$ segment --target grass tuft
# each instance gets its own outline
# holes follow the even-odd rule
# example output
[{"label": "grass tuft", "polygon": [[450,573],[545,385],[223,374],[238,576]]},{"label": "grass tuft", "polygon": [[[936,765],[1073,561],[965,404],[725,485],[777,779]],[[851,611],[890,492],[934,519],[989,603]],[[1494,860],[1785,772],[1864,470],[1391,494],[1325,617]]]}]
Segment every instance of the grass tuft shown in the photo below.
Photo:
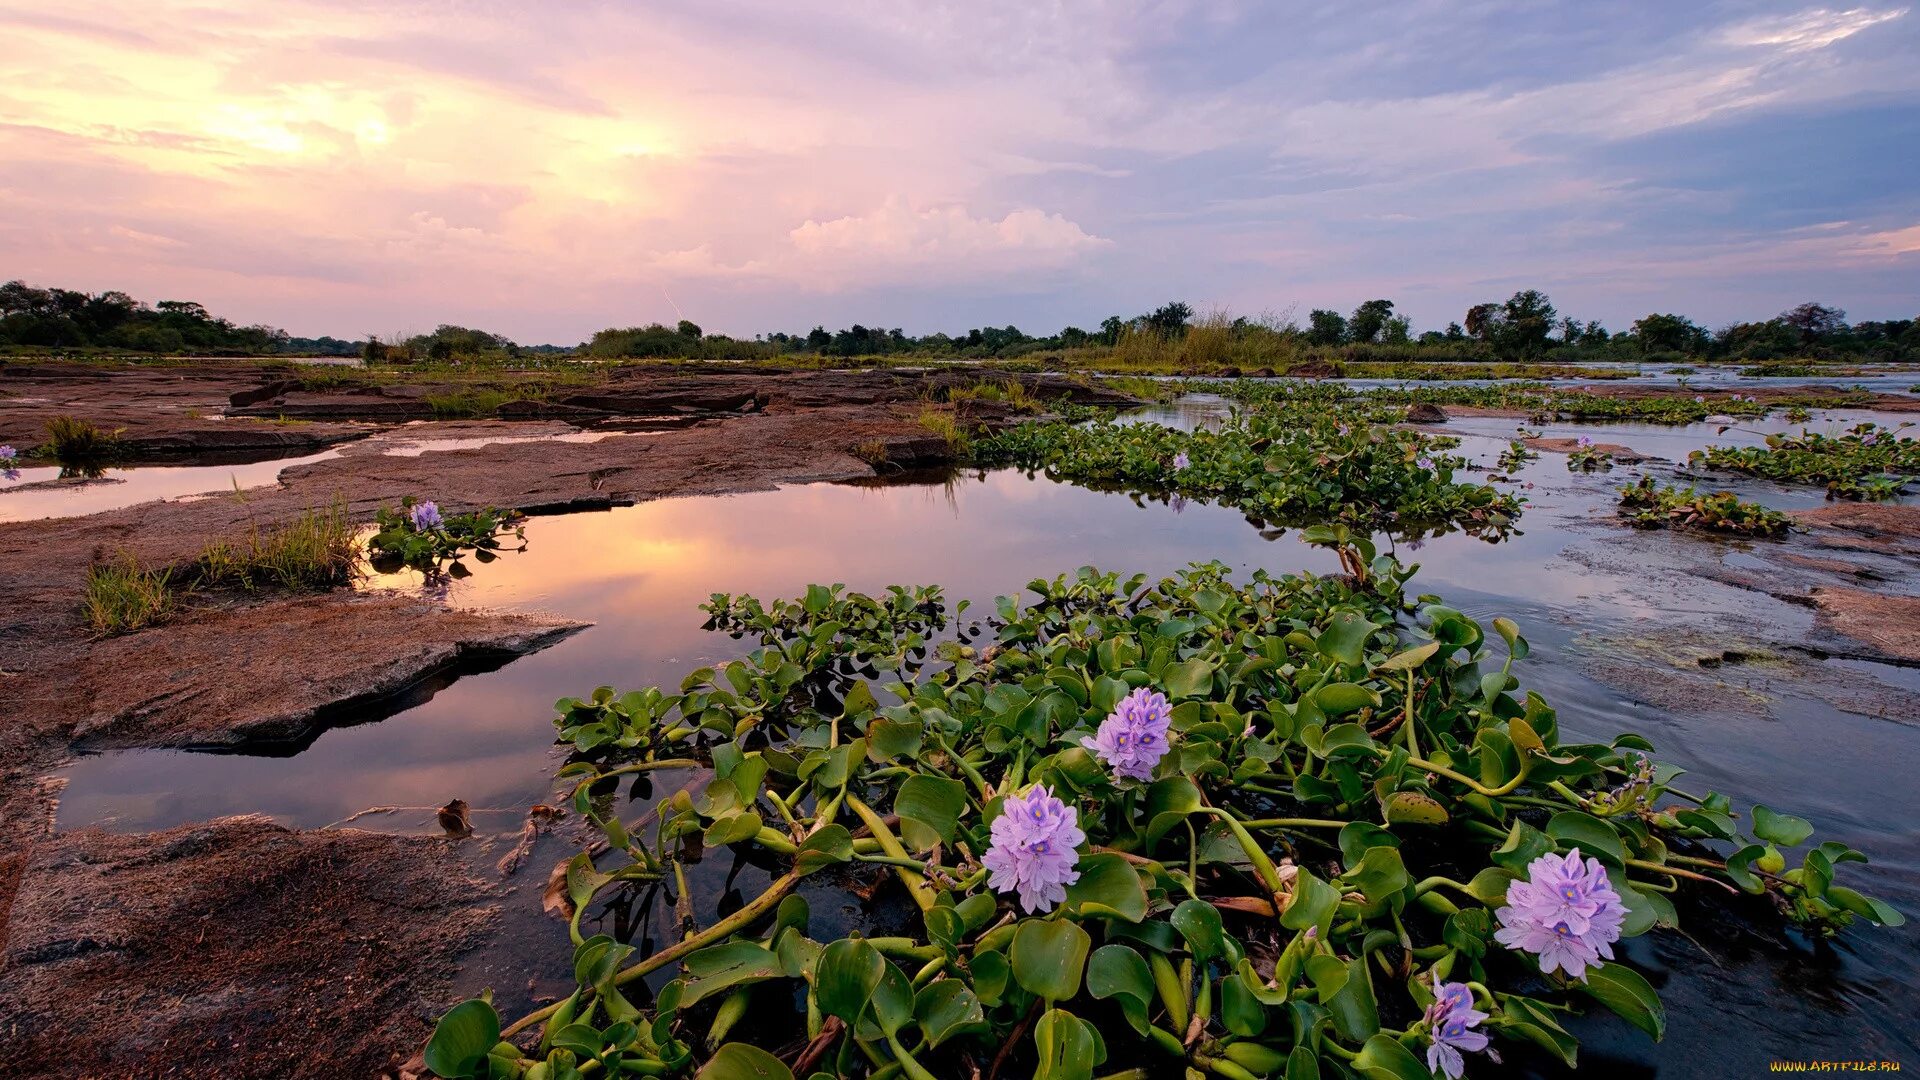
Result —
[{"label": "grass tuft", "polygon": [[343,504],[337,503],[327,511],[311,510],[295,521],[265,528],[254,526],[242,543],[217,541],[205,547],[196,565],[194,584],[207,587],[280,588],[299,590],[322,590],[348,583],[358,562],[356,531]]},{"label": "grass tuft", "polygon": [[71,416],[58,416],[49,420],[46,425],[49,438],[44,450],[61,462],[90,462],[104,460],[117,454],[119,447],[118,433],[104,429],[87,421]]},{"label": "grass tuft", "polygon": [[89,567],[85,596],[85,608],[89,623],[97,633],[108,635],[127,633],[162,621],[171,613],[175,602],[170,586],[171,568],[144,569],[131,552],[123,552],[114,560]]}]

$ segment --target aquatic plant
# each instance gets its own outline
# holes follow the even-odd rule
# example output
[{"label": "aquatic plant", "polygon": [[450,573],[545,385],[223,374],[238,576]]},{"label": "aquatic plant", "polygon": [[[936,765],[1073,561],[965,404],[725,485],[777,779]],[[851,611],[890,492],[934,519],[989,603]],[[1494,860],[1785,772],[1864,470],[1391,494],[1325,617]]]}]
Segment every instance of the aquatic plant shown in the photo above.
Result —
[{"label": "aquatic plant", "polygon": [[1567,465],[1568,471],[1610,471],[1614,466],[1614,454],[1610,451],[1597,449],[1594,440],[1588,436],[1580,436],[1575,448],[1568,456]]},{"label": "aquatic plant", "polygon": [[1863,421],[1836,437],[1804,429],[1799,432],[1767,435],[1765,448],[1713,446],[1691,452],[1689,460],[1695,465],[1750,474],[1785,483],[1824,485],[1830,497],[1875,501],[1896,497],[1920,472],[1920,440],[1899,437],[1910,423],[1889,427]]},{"label": "aquatic plant", "polygon": [[1092,736],[1081,739],[1081,744],[1111,769],[1116,780],[1151,781],[1156,766],[1169,748],[1170,705],[1163,694],[1143,686],[1135,689],[1120,701]]},{"label": "aquatic plant", "polygon": [[490,507],[464,514],[444,514],[434,501],[403,497],[398,508],[382,507],[376,514],[377,531],[368,543],[376,569],[389,570],[404,566],[435,573],[455,568],[463,555],[471,551],[479,561],[490,561],[502,546],[502,536],[509,532],[524,545],[524,514]]},{"label": "aquatic plant", "polygon": [[143,568],[132,552],[122,552],[115,558],[89,566],[85,587],[84,606],[89,624],[97,634],[106,635],[126,633],[163,621],[175,608],[175,596],[170,586],[171,568]]},{"label": "aquatic plant", "polygon": [[[1458,442],[1403,428],[1374,425],[1342,411],[1301,409],[1284,413],[1261,411],[1234,413],[1218,429],[1187,432],[1152,424],[1117,423],[1110,421],[1029,423],[976,441],[973,460],[983,465],[1012,465],[1085,484],[1122,486],[1213,500],[1276,524],[1341,523],[1403,535],[1458,529],[1491,539],[1511,532],[1522,501],[1489,485],[1458,482],[1453,477],[1466,461],[1440,452]],[[1168,467],[1185,456],[1187,467]]]},{"label": "aquatic plant", "polygon": [[[1536,1046],[1573,1067],[1578,1047],[1558,1018],[1580,1001],[1608,1008],[1656,1039],[1668,1018],[1649,981],[1601,948],[1679,923],[1671,892],[1692,885],[1760,914],[1762,897],[1806,930],[1832,935],[1859,919],[1894,926],[1900,913],[1835,881],[1838,869],[1865,856],[1835,843],[1810,847],[1791,871],[1784,850],[1808,844],[1811,824],[1760,806],[1741,816],[1723,794],[1685,792],[1674,767],[1648,764],[1646,739],[1575,742],[1516,673],[1530,646],[1511,620],[1480,621],[1407,589],[1410,570],[1376,557],[1371,578],[1254,575],[1240,583],[1214,562],[1156,581],[1085,568],[995,600],[990,618],[961,629],[952,650],[924,648],[928,612],[903,588],[882,599],[822,587],[791,603],[720,597],[709,608],[761,642],[758,657],[692,672],[682,684],[559,702],[559,738],[589,749],[564,768],[576,813],[601,835],[553,878],[574,950],[574,992],[506,1024],[485,997],[462,1003],[441,1018],[424,1059],[440,1076],[554,1079],[586,1072],[682,1077],[958,1077],[982,1070],[1079,1080],[1120,1059],[1150,1074],[1427,1077],[1421,1057],[1449,1076],[1495,1041]],[[663,889],[691,913],[685,864],[723,846],[771,873],[760,894],[725,900],[709,925],[689,924],[650,956],[585,924],[592,912],[650,906]],[[1083,742],[1147,687],[1166,698],[1171,745],[1143,780],[1118,778]],[[856,888],[892,933],[815,936],[808,894]],[[618,788],[692,769],[700,781],[630,811]],[[839,612],[896,612],[897,639],[878,621],[844,634]],[[853,656],[905,657],[877,684]],[[627,996],[678,965],[644,1005]],[[957,645],[973,631],[994,643],[979,653]]]},{"label": "aquatic plant", "polygon": [[1497,460],[1497,466],[1503,473],[1515,473],[1527,463],[1538,458],[1538,454],[1530,450],[1522,439],[1516,439],[1510,441]]},{"label": "aquatic plant", "polygon": [[1778,536],[1790,531],[1792,520],[1788,515],[1754,502],[1740,500],[1730,492],[1701,493],[1691,486],[1657,485],[1651,476],[1644,476],[1635,484],[1621,488],[1621,513],[1635,527],[1685,529],[1754,536]]},{"label": "aquatic plant", "polygon": [[0,463],[12,464],[17,458],[17,451],[12,445],[0,445]]}]

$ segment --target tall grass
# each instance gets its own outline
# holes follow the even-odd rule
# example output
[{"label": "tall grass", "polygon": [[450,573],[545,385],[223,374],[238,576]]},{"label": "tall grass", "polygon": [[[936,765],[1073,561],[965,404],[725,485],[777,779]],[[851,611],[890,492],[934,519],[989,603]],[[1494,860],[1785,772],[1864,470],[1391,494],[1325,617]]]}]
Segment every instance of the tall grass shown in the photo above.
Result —
[{"label": "tall grass", "polygon": [[123,552],[113,560],[90,566],[86,582],[84,607],[89,623],[97,633],[108,635],[126,633],[162,621],[173,609],[176,600],[170,588],[171,568],[144,569],[131,552]]},{"label": "tall grass", "polygon": [[275,588],[319,591],[349,582],[359,559],[356,530],[343,504],[337,503],[327,511],[310,510],[294,521],[265,528],[254,526],[243,542],[216,541],[205,548],[196,564],[193,584],[206,587]]},{"label": "tall grass", "polygon": [[932,405],[922,407],[916,419],[919,425],[933,435],[945,441],[950,450],[957,454],[964,451],[969,441],[967,435],[960,427],[955,413],[950,409],[942,409]]}]

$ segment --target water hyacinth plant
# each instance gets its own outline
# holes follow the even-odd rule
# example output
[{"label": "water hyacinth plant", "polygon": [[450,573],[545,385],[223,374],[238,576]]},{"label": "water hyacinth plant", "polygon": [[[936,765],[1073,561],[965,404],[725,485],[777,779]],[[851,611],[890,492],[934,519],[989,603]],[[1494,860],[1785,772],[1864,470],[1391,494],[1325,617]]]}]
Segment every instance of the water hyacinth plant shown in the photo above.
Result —
[{"label": "water hyacinth plant", "polygon": [[1825,485],[1829,497],[1873,501],[1895,498],[1920,474],[1920,440],[1899,435],[1910,423],[1889,427],[1863,421],[1837,436],[1808,431],[1767,435],[1765,448],[1712,446],[1692,452],[1689,460],[1697,466],[1741,472],[1785,483]]},{"label": "water hyacinth plant", "polygon": [[1701,493],[1691,486],[1657,485],[1651,476],[1643,476],[1636,484],[1620,488],[1620,511],[1628,523],[1640,528],[1671,528],[1750,536],[1777,536],[1786,534],[1792,527],[1792,520],[1788,515],[1755,502],[1739,500],[1732,492]]},{"label": "water hyacinth plant", "polygon": [[[1408,536],[1459,529],[1493,541],[1510,532],[1521,510],[1521,499],[1485,484],[1456,482],[1454,473],[1465,461],[1442,453],[1458,441],[1397,427],[1370,424],[1360,416],[1325,410],[1302,410],[1237,412],[1216,430],[1181,431],[1157,425],[1105,421],[1029,423],[975,442],[974,459],[982,465],[1014,465],[1090,486],[1115,485],[1214,500],[1267,522],[1284,525],[1338,523]],[[1170,469],[1165,463],[1185,457],[1187,466]]]},{"label": "water hyacinth plant", "polygon": [[525,547],[524,515],[516,511],[486,508],[467,514],[444,515],[434,501],[404,497],[397,509],[382,507],[377,513],[377,531],[368,543],[373,567],[388,572],[404,566],[433,573],[465,571],[458,560],[471,551],[480,562],[490,561],[503,546],[503,537],[509,533]]},{"label": "water hyacinth plant", "polygon": [[[1648,980],[1611,956],[1618,941],[1676,926],[1681,887],[1762,911],[1761,897],[1809,932],[1836,934],[1857,920],[1896,925],[1898,912],[1837,882],[1841,865],[1865,857],[1836,843],[1807,848],[1792,871],[1782,850],[1806,846],[1813,826],[1791,816],[1684,789],[1638,735],[1580,742],[1518,677],[1530,647],[1512,621],[1481,622],[1406,587],[1411,573],[1388,557],[1370,557],[1369,577],[1255,574],[1241,582],[1215,562],[1156,581],[1086,568],[996,600],[991,616],[929,641],[947,614],[927,591],[897,588],[883,599],[817,586],[796,602],[717,596],[708,612],[759,645],[737,662],[694,670],[679,684],[558,702],[574,811],[600,834],[554,876],[573,945],[574,992],[506,1024],[485,998],[461,1003],[443,1018],[423,1056],[441,1077],[957,1078],[992,1073],[1085,1080],[1132,1063],[1137,1075],[1455,1077],[1504,1046],[1575,1063],[1578,1045],[1559,1020],[1567,1009],[1600,1005],[1658,1039],[1667,1017]],[[765,888],[730,900],[643,956],[605,913],[665,906],[691,912],[687,864],[721,852],[765,870]],[[885,932],[848,934],[812,917],[810,899],[856,890]],[[620,796],[622,784],[698,774],[700,781],[639,806]],[[1137,754],[1140,734],[1155,735],[1157,754]]]}]

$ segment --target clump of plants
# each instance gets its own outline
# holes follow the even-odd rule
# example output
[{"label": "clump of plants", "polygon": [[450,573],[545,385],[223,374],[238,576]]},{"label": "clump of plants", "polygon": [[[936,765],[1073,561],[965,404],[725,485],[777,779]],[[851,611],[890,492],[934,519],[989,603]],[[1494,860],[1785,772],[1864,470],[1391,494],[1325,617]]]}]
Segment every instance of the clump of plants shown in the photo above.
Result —
[{"label": "clump of plants", "polygon": [[1787,515],[1754,502],[1740,500],[1730,492],[1699,492],[1693,486],[1657,485],[1651,476],[1643,476],[1638,483],[1621,488],[1620,514],[1634,527],[1684,529],[1747,536],[1780,536],[1791,530],[1791,519]]},{"label": "clump of plants", "polygon": [[1502,472],[1510,474],[1516,472],[1529,462],[1538,458],[1538,454],[1528,448],[1523,440],[1517,438],[1511,440],[1498,459],[1497,466]]},{"label": "clump of plants", "polygon": [[1591,472],[1596,471],[1611,471],[1615,463],[1613,452],[1598,449],[1591,437],[1581,436],[1578,440],[1576,447],[1568,456],[1567,467],[1569,471]]},{"label": "clump of plants", "polygon": [[406,495],[397,508],[382,507],[376,514],[377,531],[368,543],[375,568],[388,571],[405,566],[431,573],[459,571],[461,557],[470,552],[481,562],[491,561],[503,546],[503,538],[509,535],[525,546],[524,515],[515,510],[487,507],[467,514],[443,514],[435,502]]},{"label": "clump of plants", "polygon": [[1875,501],[1899,496],[1920,472],[1920,441],[1898,435],[1911,424],[1890,427],[1865,421],[1836,436],[1806,430],[1768,435],[1765,447],[1735,447],[1713,446],[1692,452],[1689,460],[1697,465],[1749,474],[1784,483],[1825,485],[1829,497]]},{"label": "clump of plants", "polygon": [[1457,529],[1494,540],[1513,530],[1522,501],[1487,484],[1456,481],[1467,461],[1444,453],[1458,441],[1402,428],[1369,423],[1362,415],[1335,409],[1298,408],[1280,412],[1261,410],[1236,413],[1215,430],[1181,431],[1159,425],[1119,423],[1107,420],[1026,424],[976,442],[973,458],[983,465],[1013,465],[1084,484],[1123,486],[1213,500],[1278,524],[1338,523],[1407,535]]},{"label": "clump of plants", "polygon": [[263,588],[320,591],[350,582],[360,557],[356,529],[343,503],[336,503],[327,510],[310,509],[292,521],[264,527],[253,525],[243,542],[217,541],[206,546],[187,580],[194,586],[253,590]]},{"label": "clump of plants", "polygon": [[145,568],[131,552],[122,552],[115,558],[89,566],[85,587],[84,608],[90,625],[97,634],[112,635],[130,632],[165,620],[175,608],[175,597],[170,586],[171,568]]},{"label": "clump of plants", "polygon": [[[574,809],[604,837],[555,875],[573,944],[574,992],[506,1024],[485,997],[460,1004],[441,1019],[423,1058],[442,1077],[956,1078],[989,1073],[1086,1080],[1129,1062],[1137,1075],[1455,1077],[1487,1067],[1497,1047],[1533,1046],[1573,1068],[1579,1047],[1560,1020],[1571,1008],[1605,1007],[1657,1040],[1669,1019],[1650,983],[1615,955],[1621,940],[1677,927],[1673,891],[1699,888],[1729,904],[1766,902],[1806,931],[1835,935],[1858,920],[1897,926],[1899,912],[1838,882],[1845,865],[1866,857],[1838,843],[1810,845],[1813,825],[1781,811],[1687,790],[1638,735],[1585,743],[1563,733],[1551,705],[1519,682],[1529,644],[1509,619],[1480,622],[1430,597],[1409,597],[1407,568],[1375,556],[1367,578],[1255,574],[1241,582],[1215,562],[1156,581],[1086,568],[996,600],[990,618],[924,649],[933,594],[899,589],[880,599],[821,588],[790,604],[717,597],[709,609],[761,643],[740,662],[694,670],[680,684],[559,701],[559,737],[592,748],[567,767]],[[590,913],[652,904],[665,891],[687,913],[686,864],[722,847],[770,872],[770,883],[649,954],[588,924]],[[891,911],[886,932],[847,934],[814,917],[806,894],[857,889],[867,910]],[[665,770],[701,770],[702,781],[635,811],[617,789]]]},{"label": "clump of plants", "polygon": [[59,416],[46,421],[48,440],[37,452],[42,456],[51,457],[64,464],[97,464],[110,461],[119,456],[121,449],[118,431],[111,431],[79,418],[68,416]]}]

